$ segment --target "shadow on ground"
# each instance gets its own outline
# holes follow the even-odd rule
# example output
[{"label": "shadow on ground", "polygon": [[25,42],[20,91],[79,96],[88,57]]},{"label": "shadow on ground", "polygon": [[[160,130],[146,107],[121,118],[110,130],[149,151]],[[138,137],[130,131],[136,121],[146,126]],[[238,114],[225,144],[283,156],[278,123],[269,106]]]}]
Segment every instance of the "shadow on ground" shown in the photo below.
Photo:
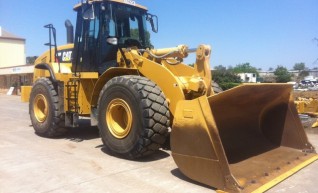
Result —
[{"label": "shadow on ground", "polygon": [[177,168],[173,170],[172,169],[171,174],[174,176],[182,180],[196,185],[207,188],[208,189],[215,190],[217,189],[213,189],[215,188],[209,186],[195,181],[191,179],[186,176]]},{"label": "shadow on ground", "polygon": [[[90,119],[80,119],[79,122],[79,127],[73,128],[68,128],[68,132],[62,136],[61,137],[57,137],[54,139],[65,139],[74,142],[78,143],[89,140],[100,138],[99,131],[97,126],[91,126],[90,123]],[[148,156],[130,161],[141,162],[150,162],[160,160],[166,158],[170,156],[169,153],[159,150]],[[115,155],[107,150],[103,144],[101,139],[101,144],[95,147],[96,148],[100,148],[102,152],[111,156],[116,157],[122,159],[127,159],[119,155]],[[167,149],[169,148],[164,148]]]},{"label": "shadow on ground", "polygon": [[62,137],[60,138],[64,138],[71,141],[78,142],[82,142],[82,141],[95,139],[100,137],[99,134],[98,128],[95,126],[91,126],[90,124],[90,120],[88,119],[80,119],[79,122],[79,127],[73,128],[68,128],[69,131]]},{"label": "shadow on ground", "polygon": [[[145,157],[135,159],[129,161],[136,162],[148,162],[157,161],[166,158],[170,156],[169,153],[166,152],[161,150],[158,150],[152,154]],[[123,159],[130,160],[120,155],[115,154],[109,151],[105,146],[102,145],[95,148],[101,147],[101,151],[108,155],[121,159]]]}]

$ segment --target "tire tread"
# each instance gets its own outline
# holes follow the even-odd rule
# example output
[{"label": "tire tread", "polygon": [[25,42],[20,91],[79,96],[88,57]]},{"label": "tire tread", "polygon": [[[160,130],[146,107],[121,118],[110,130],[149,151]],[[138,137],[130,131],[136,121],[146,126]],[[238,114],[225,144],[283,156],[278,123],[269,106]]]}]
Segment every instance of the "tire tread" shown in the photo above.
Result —
[{"label": "tire tread", "polygon": [[[47,127],[41,130],[36,128],[38,126],[33,125],[38,123],[36,123],[32,113],[30,113],[31,118],[33,126],[37,134],[44,137],[48,137],[50,138],[59,136],[63,134],[67,131],[65,127],[64,126],[64,121],[63,116],[59,111],[59,97],[51,80],[45,77],[40,78],[34,82],[33,89],[37,86],[41,86],[45,87],[48,91],[50,95],[45,97],[50,97],[50,99],[47,99],[49,103],[52,102],[50,105],[53,109],[53,113],[52,122],[48,123]],[[35,91],[33,90],[32,90],[30,99],[29,108],[29,109],[33,108],[33,103],[32,101],[34,96],[33,96]]]},{"label": "tire tread", "polygon": [[168,133],[168,129],[170,126],[170,114],[167,101],[163,93],[159,87],[154,83],[150,80],[144,77],[131,75],[127,75],[123,76],[116,77],[107,82],[103,88],[99,97],[99,103],[103,94],[110,85],[115,84],[122,83],[131,88],[137,91],[141,100],[141,104],[139,104],[141,109],[142,120],[144,128],[136,147],[127,155],[123,156],[133,159],[145,156],[153,153],[161,147],[165,143]]}]

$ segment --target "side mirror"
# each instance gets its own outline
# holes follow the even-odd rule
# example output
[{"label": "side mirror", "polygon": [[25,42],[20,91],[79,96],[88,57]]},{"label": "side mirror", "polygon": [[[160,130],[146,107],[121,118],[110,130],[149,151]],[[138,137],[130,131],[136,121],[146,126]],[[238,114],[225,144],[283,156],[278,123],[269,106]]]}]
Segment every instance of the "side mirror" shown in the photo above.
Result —
[{"label": "side mirror", "polygon": [[82,16],[84,20],[91,20],[95,19],[94,9],[94,5],[93,4],[88,2],[87,0],[85,3],[82,3]]},{"label": "side mirror", "polygon": [[118,45],[118,39],[115,37],[107,37],[106,41],[107,41],[108,44],[116,46],[114,45]]},{"label": "side mirror", "polygon": [[158,32],[158,17],[155,15],[154,15],[147,13],[147,18],[146,16],[147,21],[149,21],[151,25],[152,31],[156,33]]}]

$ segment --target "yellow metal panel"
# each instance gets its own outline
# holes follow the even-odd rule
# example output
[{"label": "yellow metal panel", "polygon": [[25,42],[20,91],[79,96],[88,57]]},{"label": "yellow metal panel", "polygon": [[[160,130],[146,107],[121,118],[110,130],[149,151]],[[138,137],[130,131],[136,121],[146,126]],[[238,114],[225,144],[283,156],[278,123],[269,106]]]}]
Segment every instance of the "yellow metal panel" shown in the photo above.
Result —
[{"label": "yellow metal panel", "polygon": [[81,72],[80,75],[80,79],[98,79],[99,77],[97,72]]},{"label": "yellow metal panel", "polygon": [[[81,78],[77,77],[76,77],[72,74],[60,73],[56,73],[55,75],[57,79],[58,80],[64,82],[64,110],[65,112],[69,110],[67,105],[68,103],[67,98],[68,94],[67,89],[67,82],[73,79],[77,79],[80,80],[78,88],[78,104],[80,108],[80,109],[79,113],[82,115],[86,115],[90,114],[91,105],[90,101],[93,93],[93,89],[95,84],[97,81],[98,74],[96,73],[81,73],[81,77]],[[84,77],[83,79],[82,76]]]},{"label": "yellow metal panel", "polygon": [[[50,50],[46,51],[40,56],[35,60],[35,64],[46,63],[50,63],[50,51],[52,55],[52,62],[54,62],[55,49],[53,48]],[[65,44],[67,45],[62,45],[57,47],[58,50],[71,49],[74,47],[74,44]]]},{"label": "yellow metal panel", "polygon": [[73,76],[70,72],[69,74],[65,73],[56,73],[55,76],[58,81],[63,81],[66,85],[67,81],[69,81]]},{"label": "yellow metal panel", "polygon": [[167,61],[162,61],[162,62],[165,66],[166,67],[176,76],[190,76],[190,77],[197,73],[197,72],[194,68],[189,66],[182,63],[177,64],[175,65],[171,65],[166,62]]},{"label": "yellow metal panel", "polygon": [[91,112],[91,105],[90,101],[92,96],[95,83],[96,83],[97,79],[81,79],[79,87],[78,99],[78,103],[80,107],[80,112],[78,112],[82,115],[89,115]]},{"label": "yellow metal panel", "polygon": [[36,69],[35,67],[33,77],[33,82],[34,82],[38,79],[42,77],[50,77],[50,74],[48,70]]},{"label": "yellow metal panel", "polygon": [[[53,63],[49,65],[52,67],[54,73],[68,73],[72,73],[71,69],[72,65],[72,63],[60,63],[60,65],[57,63]],[[59,71],[60,68],[60,72]]]},{"label": "yellow metal panel", "polygon": [[21,102],[29,102],[30,95],[32,88],[32,86],[21,86]]}]

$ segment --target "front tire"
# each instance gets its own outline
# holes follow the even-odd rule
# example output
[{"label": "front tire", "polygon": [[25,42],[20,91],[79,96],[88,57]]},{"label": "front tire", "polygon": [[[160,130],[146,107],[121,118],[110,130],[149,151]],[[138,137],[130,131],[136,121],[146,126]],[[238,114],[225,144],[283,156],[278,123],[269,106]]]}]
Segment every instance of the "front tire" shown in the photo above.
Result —
[{"label": "front tire", "polygon": [[45,137],[54,137],[59,136],[65,133],[67,131],[64,127],[64,122],[63,115],[59,113],[59,98],[57,93],[51,81],[47,78],[39,78],[34,84],[30,95],[29,110],[31,121],[35,131],[39,135]]},{"label": "front tire", "polygon": [[148,155],[158,150],[165,141],[168,134],[168,129],[170,125],[170,114],[167,102],[163,93],[158,86],[148,79],[143,77],[135,76],[120,76],[112,79],[104,86],[99,97],[98,108],[98,125],[103,143],[109,152],[126,158],[132,159]]}]

